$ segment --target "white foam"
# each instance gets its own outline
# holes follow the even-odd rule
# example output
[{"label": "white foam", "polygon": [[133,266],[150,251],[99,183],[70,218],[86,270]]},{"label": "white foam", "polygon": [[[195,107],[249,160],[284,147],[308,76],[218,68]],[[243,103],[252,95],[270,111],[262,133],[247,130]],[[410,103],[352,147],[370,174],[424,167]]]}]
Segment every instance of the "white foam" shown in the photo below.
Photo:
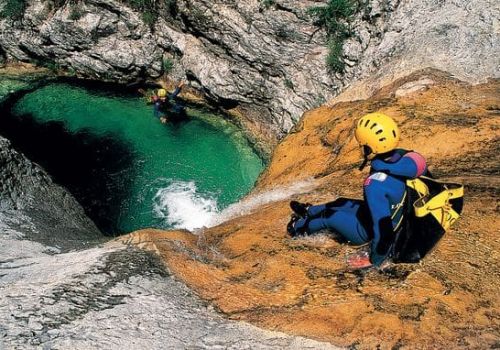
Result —
[{"label": "white foam", "polygon": [[216,199],[209,196],[203,196],[197,192],[196,184],[192,181],[187,182],[183,181],[174,181],[168,186],[158,190],[154,198],[154,212],[157,217],[165,220],[166,224],[173,228],[182,229],[194,230],[208,225],[219,212]]},{"label": "white foam", "polygon": [[314,180],[307,180],[285,186],[277,187],[271,190],[253,194],[246,197],[221,211],[218,210],[216,199],[210,196],[204,196],[197,192],[196,184],[192,181],[188,182],[178,181],[173,182],[168,186],[159,190],[154,198],[154,211],[156,216],[165,220],[165,223],[171,227],[178,229],[187,229],[191,231],[205,227],[207,228],[215,226],[231,219],[242,215],[246,215],[263,205],[273,202],[284,200],[296,194],[303,193],[310,191],[315,185]]}]

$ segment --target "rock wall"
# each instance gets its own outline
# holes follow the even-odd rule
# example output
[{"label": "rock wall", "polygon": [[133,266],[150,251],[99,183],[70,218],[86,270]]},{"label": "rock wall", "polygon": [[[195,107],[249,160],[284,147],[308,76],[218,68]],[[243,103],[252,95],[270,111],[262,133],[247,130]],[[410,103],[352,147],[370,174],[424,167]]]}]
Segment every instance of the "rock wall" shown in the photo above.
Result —
[{"label": "rock wall", "polygon": [[[495,0],[477,0],[473,1],[451,0],[421,0],[417,1],[400,1],[387,19],[377,26],[380,30],[378,35],[373,35],[362,21],[355,24],[357,36],[368,37],[370,32],[372,39],[366,48],[360,47],[356,39],[349,40],[344,46],[345,53],[349,58],[351,50],[356,58],[362,52],[361,57],[357,59],[358,64],[352,68],[349,93],[343,95],[342,100],[363,99],[369,98],[374,92],[398,79],[424,68],[434,68],[444,71],[461,80],[476,84],[485,81],[489,78],[499,78],[500,74],[498,57],[500,53],[500,43],[498,39],[500,32],[500,8]],[[381,1],[379,6],[373,8],[371,14],[375,15],[386,12],[387,9]]]},{"label": "rock wall", "polygon": [[[498,52],[498,9],[492,0],[422,1],[370,0],[352,23],[353,36],[344,44],[345,74],[330,74],[324,64],[327,53],[325,32],[314,26],[306,11],[308,7],[327,2],[277,0],[269,3],[255,0],[231,2],[224,1],[186,0],[170,1],[170,7],[159,7],[160,17],[152,30],[142,22],[140,14],[113,0],[86,0],[75,3],[67,2],[59,9],[51,9],[48,1],[31,0],[23,19],[14,23],[7,19],[0,20],[0,48],[9,58],[55,62],[59,66],[96,79],[126,82],[159,77],[163,70],[163,60],[167,59],[175,64],[170,78],[187,78],[214,103],[239,115],[244,126],[260,139],[272,145],[296,123],[304,111],[324,103],[354,81],[375,74],[390,80],[424,67],[444,68],[461,78],[473,81],[498,75],[496,59]],[[74,14],[75,5],[79,14],[77,19]]]},{"label": "rock wall", "polygon": [[20,234],[20,238],[27,238],[42,242],[63,251],[69,249],[82,248],[91,244],[95,244],[101,240],[102,236],[91,220],[87,218],[82,207],[67,191],[53,182],[45,171],[12,148],[9,141],[0,137],[0,218],[1,228],[14,230]]}]

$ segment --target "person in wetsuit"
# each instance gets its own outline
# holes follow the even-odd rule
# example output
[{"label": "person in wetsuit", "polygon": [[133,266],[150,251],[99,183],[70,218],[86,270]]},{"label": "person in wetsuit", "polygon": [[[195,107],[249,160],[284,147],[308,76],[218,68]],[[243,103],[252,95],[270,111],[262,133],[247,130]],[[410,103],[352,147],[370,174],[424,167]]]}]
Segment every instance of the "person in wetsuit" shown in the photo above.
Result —
[{"label": "person in wetsuit", "polygon": [[294,201],[289,204],[295,212],[287,228],[289,234],[293,236],[314,233],[325,229],[335,232],[354,245],[362,245],[370,242],[370,254],[355,254],[348,259],[348,264],[353,268],[363,268],[371,266],[380,266],[389,256],[395,240],[395,234],[400,228],[402,222],[406,192],[406,179],[416,178],[427,172],[426,160],[418,153],[396,148],[398,144],[400,135],[399,129],[393,119],[381,113],[372,113],[364,116],[356,124],[355,136],[362,149],[364,160],[362,167],[369,161],[371,166],[370,173],[363,183],[364,195],[364,201],[341,198],[332,202],[315,206]]},{"label": "person in wetsuit", "polygon": [[[177,85],[175,90],[171,93],[167,93],[166,89],[159,89],[156,94],[151,97],[151,101],[153,104],[153,113],[156,118],[159,118],[162,123],[165,123],[169,120],[177,120],[184,119],[185,115],[185,107],[177,98],[184,84],[183,80]],[[169,119],[167,115],[170,117]]]}]

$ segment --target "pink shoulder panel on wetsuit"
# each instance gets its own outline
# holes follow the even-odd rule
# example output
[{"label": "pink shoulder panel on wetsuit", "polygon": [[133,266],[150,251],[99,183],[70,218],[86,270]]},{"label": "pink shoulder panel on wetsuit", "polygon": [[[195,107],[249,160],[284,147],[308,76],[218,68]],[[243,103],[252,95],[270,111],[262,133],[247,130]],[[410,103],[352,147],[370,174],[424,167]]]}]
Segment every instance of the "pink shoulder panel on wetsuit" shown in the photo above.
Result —
[{"label": "pink shoulder panel on wetsuit", "polygon": [[364,182],[363,185],[364,186],[366,187],[367,186],[371,183],[371,181],[370,177],[367,177]]},{"label": "pink shoulder panel on wetsuit", "polygon": [[416,177],[420,176],[425,172],[426,168],[426,162],[424,158],[419,154],[415,152],[410,152],[406,154],[403,156],[412,159],[415,163],[417,168],[417,172]]}]

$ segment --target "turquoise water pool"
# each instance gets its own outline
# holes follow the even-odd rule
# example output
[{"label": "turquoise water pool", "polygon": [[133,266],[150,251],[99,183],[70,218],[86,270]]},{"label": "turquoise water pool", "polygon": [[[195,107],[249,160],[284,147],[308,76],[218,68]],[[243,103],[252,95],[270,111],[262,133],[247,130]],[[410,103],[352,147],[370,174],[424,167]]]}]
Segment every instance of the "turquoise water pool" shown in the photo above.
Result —
[{"label": "turquoise water pool", "polygon": [[242,132],[221,117],[188,108],[188,121],[175,124],[162,124],[153,117],[152,109],[140,96],[87,88],[70,84],[54,83],[24,95],[11,107],[9,116],[0,127],[0,131],[30,158],[43,166],[57,182],[69,189],[84,207],[89,215],[103,231],[109,234],[123,233],[146,227],[195,229],[209,224],[214,215],[249,192],[263,168],[263,163],[247,142]]}]

